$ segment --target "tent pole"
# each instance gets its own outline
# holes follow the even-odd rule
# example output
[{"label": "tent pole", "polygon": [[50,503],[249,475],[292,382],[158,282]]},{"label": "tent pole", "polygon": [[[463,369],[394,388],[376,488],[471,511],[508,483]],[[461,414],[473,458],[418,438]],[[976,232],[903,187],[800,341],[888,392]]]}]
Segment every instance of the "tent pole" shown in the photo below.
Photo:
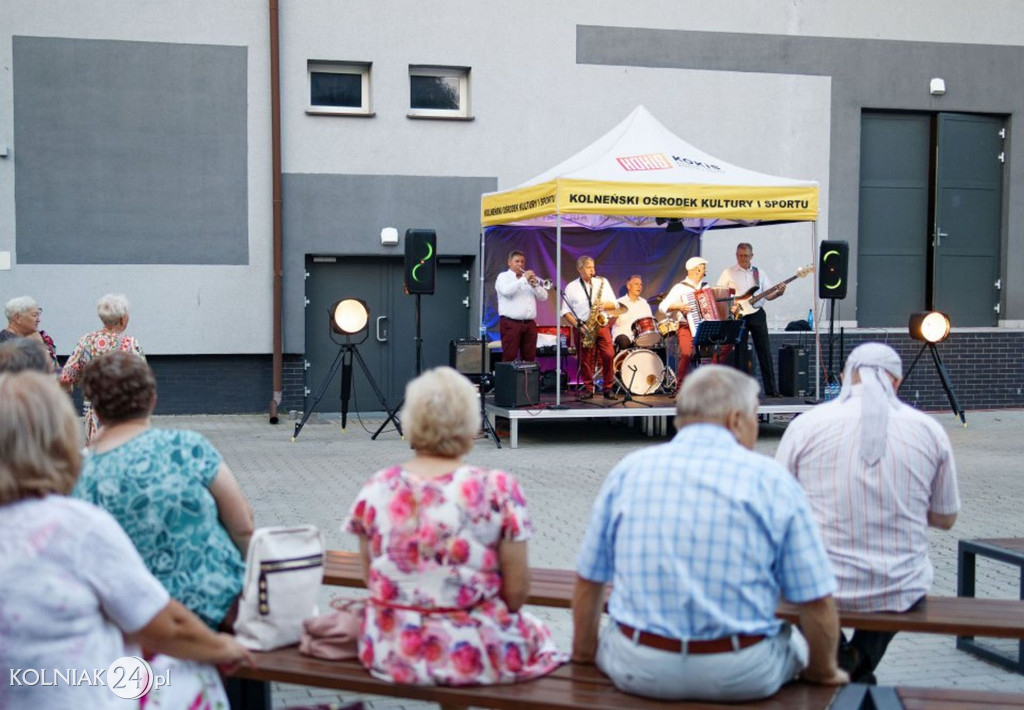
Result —
[{"label": "tent pole", "polygon": [[[816,367],[815,372],[815,402],[821,402],[821,379],[822,373],[820,331],[819,305],[817,283],[821,276],[817,273],[812,288],[812,295],[814,307],[813,316]],[[816,263],[817,239],[817,221],[813,220],[811,224],[811,263]]]},{"label": "tent pole", "polygon": [[559,211],[556,215],[556,282],[557,298],[555,316],[556,353],[555,400],[554,409],[561,409],[561,359],[562,355],[561,348],[561,317],[562,299],[561,276],[561,215]]}]

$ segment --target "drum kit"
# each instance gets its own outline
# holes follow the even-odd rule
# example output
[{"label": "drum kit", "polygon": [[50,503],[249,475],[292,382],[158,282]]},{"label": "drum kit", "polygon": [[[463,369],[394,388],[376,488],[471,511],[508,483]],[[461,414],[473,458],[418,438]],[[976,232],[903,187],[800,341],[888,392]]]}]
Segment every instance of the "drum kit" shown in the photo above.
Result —
[{"label": "drum kit", "polygon": [[675,334],[680,324],[675,320],[669,317],[659,321],[651,317],[643,317],[635,320],[631,326],[633,337],[632,347],[619,351],[614,360],[615,379],[622,389],[634,395],[640,396],[671,392],[675,385],[675,374],[666,366],[663,356],[656,351],[664,352],[665,340]]}]

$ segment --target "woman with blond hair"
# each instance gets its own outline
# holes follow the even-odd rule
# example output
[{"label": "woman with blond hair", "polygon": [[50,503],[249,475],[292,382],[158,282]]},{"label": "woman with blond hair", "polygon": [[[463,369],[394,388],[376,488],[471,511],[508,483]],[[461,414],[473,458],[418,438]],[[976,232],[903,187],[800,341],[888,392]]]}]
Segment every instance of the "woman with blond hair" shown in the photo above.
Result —
[{"label": "woman with blond hair", "polygon": [[[79,473],[81,443],[73,407],[51,376],[36,372],[0,375],[0,598],[3,602],[3,621],[0,625],[0,669],[77,669],[82,673],[108,668],[115,660],[140,654],[136,642],[149,651],[207,663],[252,662],[251,654],[229,635],[212,632],[202,621],[170,596],[148,570],[126,534],[109,514],[87,503],[67,497]],[[0,683],[0,707],[19,708],[63,707],[122,708],[124,702],[105,685],[50,683]],[[223,689],[213,688],[205,697],[218,694],[223,697]]]},{"label": "woman with blond hair", "polygon": [[[145,356],[137,340],[124,332],[129,322],[128,302],[125,296],[117,294],[107,294],[97,302],[97,313],[104,327],[82,337],[74,351],[65,364],[60,379],[61,385],[72,386],[80,383],[85,366],[96,357],[107,352],[129,352],[144,360]],[[86,425],[86,444],[91,443],[99,429],[99,423],[87,398],[83,413]]]},{"label": "woman with blond hair", "polygon": [[398,683],[425,685],[461,685],[510,683],[546,675],[568,658],[556,650],[548,629],[536,618],[521,610],[530,588],[527,546],[531,528],[524,495],[514,475],[462,463],[464,455],[471,449],[479,424],[477,393],[467,379],[449,367],[430,370],[408,384],[401,420],[415,454],[411,460],[375,473],[358,494],[343,529],[358,535],[365,579],[371,593],[359,645],[360,659],[374,676]]}]

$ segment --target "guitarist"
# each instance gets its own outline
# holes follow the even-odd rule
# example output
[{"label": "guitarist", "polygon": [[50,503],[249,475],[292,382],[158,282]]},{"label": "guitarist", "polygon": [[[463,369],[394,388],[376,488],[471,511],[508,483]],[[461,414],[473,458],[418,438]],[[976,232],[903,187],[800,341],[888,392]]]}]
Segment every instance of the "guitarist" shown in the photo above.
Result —
[{"label": "guitarist", "polygon": [[[739,243],[736,252],[737,263],[723,271],[716,285],[730,287],[735,295],[745,294],[753,288],[759,293],[772,287],[772,281],[755,266],[751,265],[753,249],[749,243]],[[753,339],[766,397],[781,397],[777,388],[770,348],[766,314],[762,307],[743,317],[747,325],[746,331]],[[774,300],[785,293],[785,284],[779,284],[780,288],[773,295],[767,296],[764,300]],[[732,308],[734,315],[740,310],[735,304]]]}]

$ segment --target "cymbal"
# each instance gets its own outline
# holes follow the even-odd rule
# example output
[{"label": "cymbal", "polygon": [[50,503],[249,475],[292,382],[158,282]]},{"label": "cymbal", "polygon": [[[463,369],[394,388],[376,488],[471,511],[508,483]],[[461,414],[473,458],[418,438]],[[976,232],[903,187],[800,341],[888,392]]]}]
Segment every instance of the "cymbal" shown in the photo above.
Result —
[{"label": "cymbal", "polygon": [[620,305],[615,308],[606,310],[605,312],[608,317],[615,317],[623,314],[627,312],[628,308],[624,305]]},{"label": "cymbal", "polygon": [[657,303],[663,300],[667,294],[667,292],[663,292],[650,297],[647,299],[648,303],[653,302]]}]

